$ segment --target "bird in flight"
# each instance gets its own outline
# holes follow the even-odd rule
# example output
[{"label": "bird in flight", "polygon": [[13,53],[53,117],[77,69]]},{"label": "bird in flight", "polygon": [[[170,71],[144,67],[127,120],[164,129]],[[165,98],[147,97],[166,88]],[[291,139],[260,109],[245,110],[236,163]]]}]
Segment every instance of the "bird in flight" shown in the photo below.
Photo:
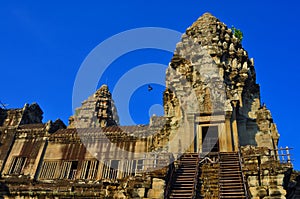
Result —
[{"label": "bird in flight", "polygon": [[154,89],[150,86],[152,85],[148,85],[148,90],[149,92],[153,90]]}]

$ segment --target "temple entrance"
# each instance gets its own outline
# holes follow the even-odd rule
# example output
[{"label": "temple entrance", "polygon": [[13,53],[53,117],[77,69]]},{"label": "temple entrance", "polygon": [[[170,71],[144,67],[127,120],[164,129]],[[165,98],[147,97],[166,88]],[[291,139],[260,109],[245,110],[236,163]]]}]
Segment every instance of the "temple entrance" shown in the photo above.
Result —
[{"label": "temple entrance", "polygon": [[203,153],[214,152],[219,152],[219,143],[218,130],[218,126],[203,126],[202,129],[202,151]]},{"label": "temple entrance", "polygon": [[219,130],[217,125],[198,125],[197,136],[195,140],[195,152],[205,153],[214,152],[218,152],[220,151],[219,144]]}]

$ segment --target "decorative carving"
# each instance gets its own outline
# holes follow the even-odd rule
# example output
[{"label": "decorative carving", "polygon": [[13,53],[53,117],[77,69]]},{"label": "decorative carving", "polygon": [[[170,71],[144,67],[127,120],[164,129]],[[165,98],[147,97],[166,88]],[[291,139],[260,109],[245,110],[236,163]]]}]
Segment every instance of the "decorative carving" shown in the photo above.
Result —
[{"label": "decorative carving", "polygon": [[82,103],[81,107],[76,109],[75,115],[69,118],[69,128],[87,128],[100,127],[115,126],[119,124],[119,120],[116,108],[110,92],[107,85],[102,85],[95,93]]}]

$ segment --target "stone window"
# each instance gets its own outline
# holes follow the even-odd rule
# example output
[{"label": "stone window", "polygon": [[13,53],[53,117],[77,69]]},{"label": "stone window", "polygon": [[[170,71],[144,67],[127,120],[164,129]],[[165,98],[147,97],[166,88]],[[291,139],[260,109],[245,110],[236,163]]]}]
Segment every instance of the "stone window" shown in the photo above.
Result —
[{"label": "stone window", "polygon": [[21,172],[24,166],[26,161],[26,157],[14,157],[12,163],[11,167],[10,168],[9,174],[21,174]]},{"label": "stone window", "polygon": [[109,162],[105,162],[103,165],[102,178],[107,179],[108,178],[109,168],[109,164],[108,166]]},{"label": "stone window", "polygon": [[121,160],[113,160],[112,159],[111,164],[109,175],[109,179],[115,179],[113,180],[117,179],[118,175],[118,169],[120,161]]},{"label": "stone window", "polygon": [[143,170],[143,160],[132,160],[131,169],[131,175],[134,175],[138,172]]},{"label": "stone window", "polygon": [[118,169],[120,162],[120,160],[110,160],[112,161],[107,161],[103,166],[102,178],[107,179],[116,180],[118,177],[119,170]]},{"label": "stone window", "polygon": [[123,178],[128,176],[128,175],[130,172],[130,161],[126,160],[124,160],[123,167],[123,173],[122,174]]},{"label": "stone window", "polygon": [[99,162],[96,160],[88,160],[84,161],[81,167],[81,173],[80,178],[83,179],[95,179],[97,174]]},{"label": "stone window", "polygon": [[139,172],[143,170],[143,160],[138,160],[137,165],[137,171]]},{"label": "stone window", "polygon": [[58,178],[63,179],[70,179],[72,180],[76,178],[78,163],[78,161],[65,161],[62,163],[62,167],[60,168],[61,172],[60,173],[60,177]]},{"label": "stone window", "polygon": [[45,161],[43,164],[40,175],[39,176],[40,179],[54,179],[56,176],[56,174],[58,166],[58,162],[52,161]]},{"label": "stone window", "polygon": [[136,171],[136,167],[137,163],[136,165],[136,160],[132,160],[131,170],[131,174],[134,175],[135,175]]}]

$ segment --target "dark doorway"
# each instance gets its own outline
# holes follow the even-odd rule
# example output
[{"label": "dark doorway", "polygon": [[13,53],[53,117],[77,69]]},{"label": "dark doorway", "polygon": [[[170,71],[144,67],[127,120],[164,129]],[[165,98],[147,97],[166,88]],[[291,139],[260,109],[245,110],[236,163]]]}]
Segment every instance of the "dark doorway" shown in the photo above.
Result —
[{"label": "dark doorway", "polygon": [[219,152],[219,145],[218,130],[218,126],[203,126],[202,129],[202,151],[203,153],[214,152]]}]

